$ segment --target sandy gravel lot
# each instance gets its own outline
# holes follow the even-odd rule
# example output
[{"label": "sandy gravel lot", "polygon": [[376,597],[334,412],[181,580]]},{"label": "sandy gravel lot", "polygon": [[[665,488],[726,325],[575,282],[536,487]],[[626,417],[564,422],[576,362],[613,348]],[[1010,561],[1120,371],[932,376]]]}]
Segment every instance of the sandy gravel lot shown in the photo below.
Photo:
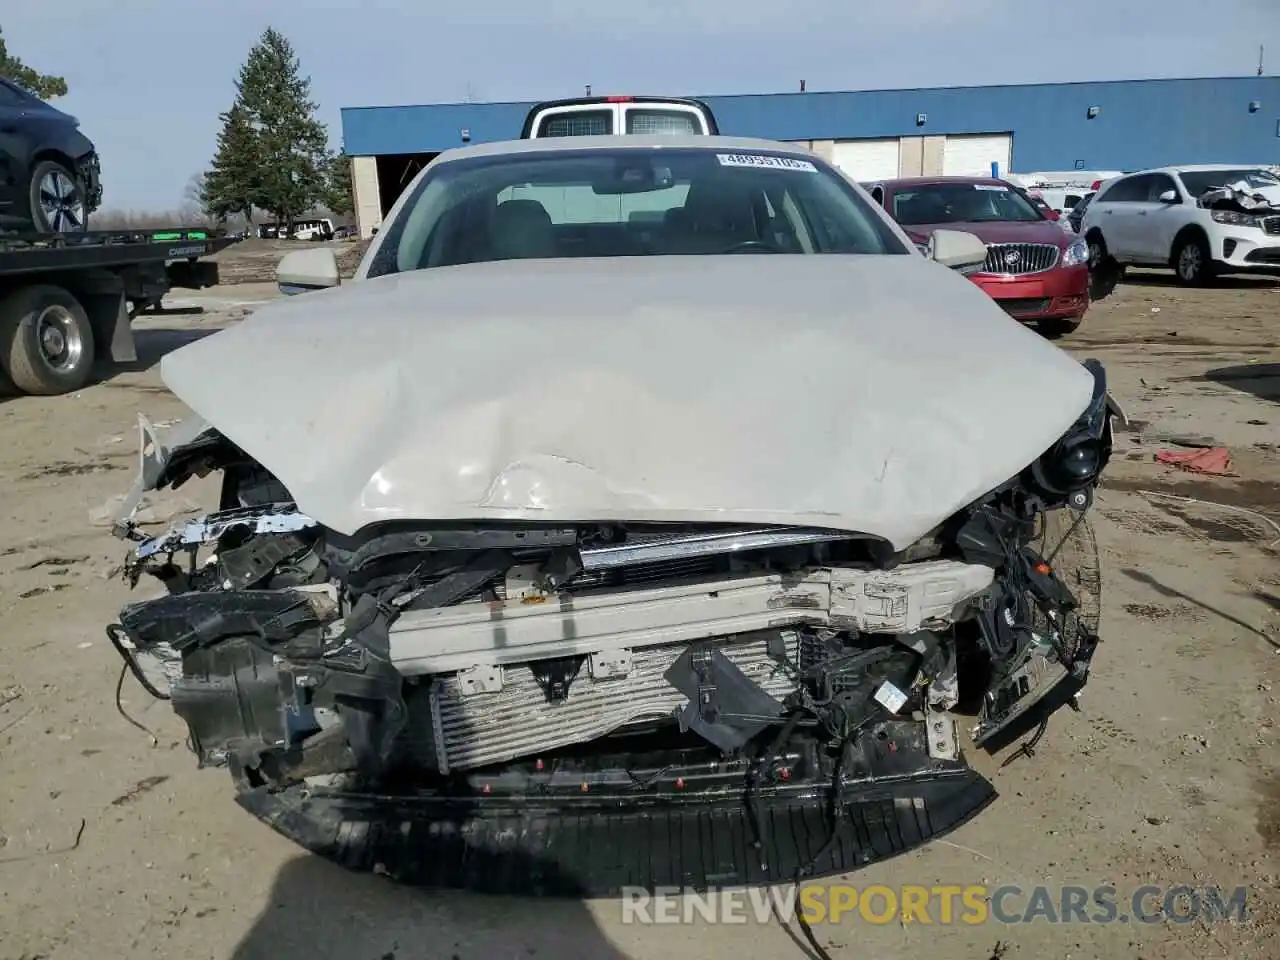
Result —
[{"label": "sandy gravel lot", "polygon": [[[1245,923],[922,926],[870,926],[854,917],[817,933],[839,958],[1259,958],[1280,958],[1280,731],[1280,532],[1256,515],[1280,521],[1280,286],[1270,281],[1229,280],[1216,289],[1187,292],[1161,276],[1136,276],[1099,304],[1065,348],[1104,359],[1131,418],[1095,513],[1105,572],[1103,647],[1080,713],[1057,717],[1036,756],[996,773],[997,759],[975,758],[1003,794],[994,807],[941,843],[854,875],[857,883],[1114,884],[1124,897],[1144,884],[1251,886],[1250,915]],[[128,680],[125,708],[159,738],[156,744],[116,713],[113,694],[121,665],[102,633],[129,594],[114,573],[124,553],[103,522],[133,478],[138,410],[161,422],[185,413],[161,385],[155,365],[162,354],[233,321],[273,294],[270,286],[245,283],[170,302],[205,305],[204,315],[146,317],[139,321],[141,362],[71,397],[6,399],[0,406],[0,472],[6,502],[0,532],[0,960],[99,958],[462,958],[773,958],[805,955],[780,925],[642,927],[623,924],[617,902],[523,902],[407,890],[306,857],[235,807],[225,771],[197,771],[178,720]],[[1153,453],[1200,437],[1229,447],[1236,477],[1202,478],[1154,462]],[[210,486],[195,484],[152,508],[158,522],[214,502]]]}]

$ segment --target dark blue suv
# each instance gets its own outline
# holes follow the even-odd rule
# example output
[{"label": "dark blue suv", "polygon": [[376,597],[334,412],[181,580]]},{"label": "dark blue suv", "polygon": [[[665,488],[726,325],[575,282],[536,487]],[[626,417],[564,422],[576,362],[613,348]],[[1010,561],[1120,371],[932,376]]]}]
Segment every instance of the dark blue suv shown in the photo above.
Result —
[{"label": "dark blue suv", "polygon": [[94,145],[79,129],[79,120],[49,105],[12,82],[0,78],[0,227],[44,233],[69,233],[85,231],[89,215],[101,205],[100,162]]}]

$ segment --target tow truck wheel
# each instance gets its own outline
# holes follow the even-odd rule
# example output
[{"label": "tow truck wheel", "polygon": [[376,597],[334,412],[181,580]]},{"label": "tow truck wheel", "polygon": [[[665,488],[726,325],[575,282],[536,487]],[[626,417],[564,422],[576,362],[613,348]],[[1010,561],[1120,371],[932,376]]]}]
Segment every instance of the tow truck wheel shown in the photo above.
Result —
[{"label": "tow truck wheel", "polygon": [[0,364],[15,387],[30,395],[55,395],[67,393],[83,387],[90,377],[95,357],[95,348],[92,327],[84,308],[68,290],[52,285],[36,285],[19,289],[0,301]]}]

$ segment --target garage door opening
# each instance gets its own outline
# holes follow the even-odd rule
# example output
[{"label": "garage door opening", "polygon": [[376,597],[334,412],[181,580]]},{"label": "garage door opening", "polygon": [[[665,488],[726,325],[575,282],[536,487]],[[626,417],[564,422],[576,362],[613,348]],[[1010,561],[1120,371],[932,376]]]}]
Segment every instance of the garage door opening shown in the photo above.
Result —
[{"label": "garage door opening", "polygon": [[944,145],[943,174],[949,176],[988,177],[992,176],[992,163],[998,164],[998,176],[1003,177],[1010,172],[1012,145],[1012,133],[993,134],[947,136]]},{"label": "garage door opening", "polygon": [[832,145],[832,163],[856,181],[865,182],[897,178],[899,174],[900,154],[900,141],[896,138],[838,141]]},{"label": "garage door opening", "polygon": [[425,165],[438,156],[438,152],[417,154],[383,155],[376,157],[381,218],[385,218],[402,192]]}]

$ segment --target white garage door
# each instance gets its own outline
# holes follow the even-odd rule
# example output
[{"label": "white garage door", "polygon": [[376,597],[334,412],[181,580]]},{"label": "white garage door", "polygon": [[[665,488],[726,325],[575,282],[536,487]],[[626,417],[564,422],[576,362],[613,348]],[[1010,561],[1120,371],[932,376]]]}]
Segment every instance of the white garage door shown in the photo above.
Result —
[{"label": "white garage door", "polygon": [[944,142],[943,174],[949,176],[991,176],[991,163],[998,162],[1000,177],[1009,173],[1012,135],[1008,134],[997,135],[948,136]]},{"label": "white garage door", "polygon": [[833,164],[855,180],[862,182],[896,178],[899,170],[899,140],[895,138],[839,141],[833,143],[832,160]]}]

